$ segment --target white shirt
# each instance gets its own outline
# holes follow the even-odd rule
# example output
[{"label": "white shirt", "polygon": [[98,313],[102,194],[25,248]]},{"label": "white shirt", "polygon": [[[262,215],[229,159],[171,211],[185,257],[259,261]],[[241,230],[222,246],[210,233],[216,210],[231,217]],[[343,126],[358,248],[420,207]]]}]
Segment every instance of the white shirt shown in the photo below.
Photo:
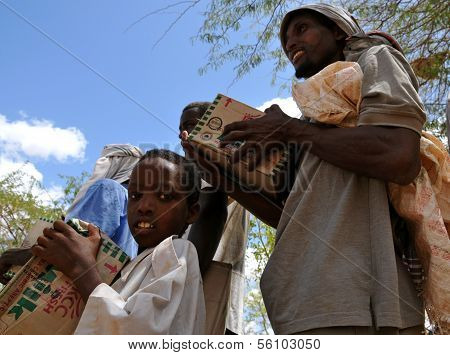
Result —
[{"label": "white shirt", "polygon": [[140,254],[122,270],[120,278],[111,286],[104,284],[98,285],[91,294],[76,330],[74,334],[203,334],[205,325],[205,307],[202,281],[199,268],[196,249],[191,242],[175,237],[166,239],[153,249],[148,249]]}]

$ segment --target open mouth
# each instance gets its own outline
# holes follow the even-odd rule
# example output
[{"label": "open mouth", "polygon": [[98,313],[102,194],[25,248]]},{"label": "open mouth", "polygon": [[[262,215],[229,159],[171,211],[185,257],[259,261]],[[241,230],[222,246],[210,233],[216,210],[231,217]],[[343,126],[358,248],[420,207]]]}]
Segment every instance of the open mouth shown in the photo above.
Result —
[{"label": "open mouth", "polygon": [[142,221],[140,222],[138,222],[136,226],[137,229],[146,230],[155,229],[155,225],[151,223]]},{"label": "open mouth", "polygon": [[294,63],[301,57],[305,54],[305,51],[304,50],[300,50],[296,52],[295,52],[292,58],[292,62],[294,62]]}]

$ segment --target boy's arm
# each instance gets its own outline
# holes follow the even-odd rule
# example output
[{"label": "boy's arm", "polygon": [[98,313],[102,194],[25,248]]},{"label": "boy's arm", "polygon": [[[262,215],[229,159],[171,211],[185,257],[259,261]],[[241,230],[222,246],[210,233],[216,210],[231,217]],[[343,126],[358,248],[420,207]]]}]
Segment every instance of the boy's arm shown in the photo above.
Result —
[{"label": "boy's arm", "polygon": [[186,140],[182,141],[182,145],[188,157],[194,160],[197,164],[204,172],[205,180],[212,185],[221,190],[238,202],[246,209],[265,223],[275,228],[277,227],[281,214],[282,208],[277,202],[273,201],[268,197],[259,192],[249,192],[247,191],[237,183],[232,181],[225,176],[224,176],[219,167],[205,158],[200,152],[198,148],[192,145]]},{"label": "boy's arm", "polygon": [[196,222],[192,224],[188,237],[188,240],[192,242],[196,248],[198,256],[201,273],[203,276],[212,260],[219,244],[227,218],[227,195],[221,191],[213,191],[209,189],[203,189],[200,193],[200,214]]},{"label": "boy's arm", "polygon": [[33,255],[40,257],[53,265],[71,279],[72,279],[83,299],[86,302],[93,290],[102,282],[96,267],[96,257],[101,239],[99,229],[91,224],[87,225],[89,234],[87,238],[80,236],[72,227],[61,221],[56,221],[52,228],[45,228],[42,235],[37,240],[37,245],[32,247],[32,251]]}]

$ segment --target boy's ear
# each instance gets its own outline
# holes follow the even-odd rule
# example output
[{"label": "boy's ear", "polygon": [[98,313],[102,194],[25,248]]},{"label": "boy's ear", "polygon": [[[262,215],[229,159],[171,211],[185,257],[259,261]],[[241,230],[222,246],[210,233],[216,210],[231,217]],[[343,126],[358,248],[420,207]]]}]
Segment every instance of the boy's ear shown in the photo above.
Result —
[{"label": "boy's ear", "polygon": [[188,212],[188,216],[186,222],[187,224],[191,224],[195,222],[199,216],[200,210],[200,206],[199,202],[196,202],[196,203],[190,206]]}]

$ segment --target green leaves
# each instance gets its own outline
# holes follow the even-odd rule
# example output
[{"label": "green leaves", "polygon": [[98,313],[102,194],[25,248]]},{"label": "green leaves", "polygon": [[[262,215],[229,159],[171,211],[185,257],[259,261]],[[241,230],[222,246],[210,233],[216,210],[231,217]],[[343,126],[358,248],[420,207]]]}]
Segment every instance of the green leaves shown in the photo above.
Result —
[{"label": "green leaves", "polygon": [[[279,41],[279,25],[284,15],[288,10],[299,6],[307,1],[283,0],[211,0],[204,14],[204,21],[195,39],[210,46],[206,62],[199,70],[200,75],[210,70],[218,70],[225,64],[234,63],[234,79],[230,79],[230,85],[249,73],[264,62],[272,63],[273,67],[271,84],[289,88],[290,78],[283,78],[279,75],[289,64],[281,48]],[[421,98],[428,108],[434,106],[438,107],[445,104],[447,91],[450,84],[449,70],[450,44],[450,8],[447,0],[397,0],[393,1],[377,0],[349,0],[341,3],[353,13],[365,30],[381,30],[393,36],[401,45],[419,80]],[[442,115],[437,120],[445,131],[445,120]],[[432,111],[426,111],[431,115]]]},{"label": "green leaves", "polygon": [[262,222],[255,217],[251,215],[250,222],[247,250],[246,267],[251,272],[246,272],[246,277],[247,287],[249,290],[246,294],[244,302],[245,306],[244,318],[246,325],[246,333],[257,334],[269,334],[271,328],[260,290],[258,286],[263,271],[275,244],[275,230]]},{"label": "green leaves", "polygon": [[[0,253],[12,247],[19,247],[33,224],[40,218],[45,218],[53,220],[61,218],[65,210],[73,200],[81,185],[87,177],[87,173],[82,173],[81,177],[71,177],[67,176],[63,177],[66,182],[64,189],[64,196],[56,200],[52,200],[43,186],[34,178],[18,170],[11,173],[0,179]],[[50,198],[50,201],[43,202],[43,193],[46,201]]]},{"label": "green leaves", "polygon": [[234,70],[235,76],[234,81],[242,77],[265,61],[275,60],[276,58],[270,48],[278,37],[279,25],[283,14],[287,11],[288,7],[302,2],[300,1],[272,0],[211,0],[204,15],[205,19],[195,39],[211,46],[208,55],[206,64],[200,68],[199,73],[203,74],[210,69],[217,70],[227,62],[236,63]]},{"label": "green leaves", "polygon": [[411,64],[419,80],[421,97],[427,105],[440,105],[446,102],[446,95],[449,85],[449,71],[448,64],[450,53],[450,29],[448,25],[450,21],[450,11],[447,0],[398,0],[390,2],[379,0],[364,1],[358,0],[349,0],[346,4],[356,16],[365,29],[377,29],[390,34],[400,43],[408,60]]}]

